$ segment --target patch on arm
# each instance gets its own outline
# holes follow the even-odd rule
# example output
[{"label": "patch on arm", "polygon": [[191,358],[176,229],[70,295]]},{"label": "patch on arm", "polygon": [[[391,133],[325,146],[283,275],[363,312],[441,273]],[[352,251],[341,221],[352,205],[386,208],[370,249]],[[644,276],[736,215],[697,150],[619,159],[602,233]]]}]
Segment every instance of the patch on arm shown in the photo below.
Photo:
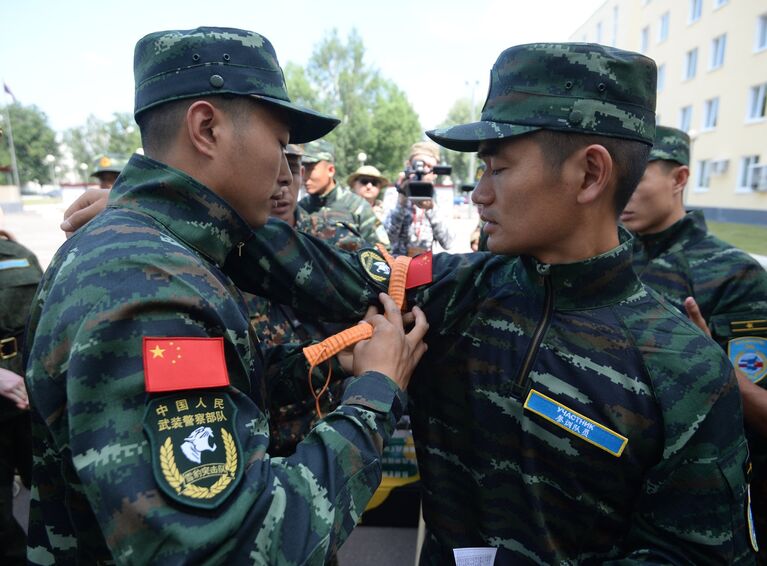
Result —
[{"label": "patch on arm", "polygon": [[767,338],[750,336],[730,340],[728,343],[728,356],[733,366],[747,376],[750,381],[757,383],[761,381],[767,374]]},{"label": "patch on arm", "polygon": [[357,257],[364,272],[368,279],[375,283],[376,285],[385,287],[389,280],[391,274],[391,270],[384,257],[376,250],[367,248],[358,252]]},{"label": "patch on arm", "polygon": [[241,449],[236,433],[236,407],[228,394],[221,391],[199,391],[152,398],[148,403],[144,418],[144,429],[149,439],[155,480],[165,495],[177,502],[200,509],[212,509],[218,507],[234,490],[244,475]]}]

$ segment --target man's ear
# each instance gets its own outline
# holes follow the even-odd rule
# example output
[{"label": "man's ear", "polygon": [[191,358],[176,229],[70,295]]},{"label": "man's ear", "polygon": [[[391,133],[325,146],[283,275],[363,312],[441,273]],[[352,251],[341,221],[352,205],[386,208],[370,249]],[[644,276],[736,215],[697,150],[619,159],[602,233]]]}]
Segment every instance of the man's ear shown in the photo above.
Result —
[{"label": "man's ear", "polygon": [[334,178],[335,172],[336,172],[335,167],[333,163],[328,163],[327,172],[328,170],[328,175],[332,178]]},{"label": "man's ear", "polygon": [[190,144],[201,154],[212,159],[221,140],[223,123],[222,119],[223,113],[209,102],[204,100],[197,100],[188,108],[185,118],[186,130]]},{"label": "man's ear", "polygon": [[672,193],[674,196],[682,194],[683,191],[689,179],[689,167],[685,165],[681,165],[673,169],[672,174],[673,183],[672,188]]},{"label": "man's ear", "polygon": [[589,204],[601,197],[609,187],[613,173],[613,161],[609,152],[603,145],[593,144],[576,153],[578,157],[578,164],[581,168],[581,182],[576,199],[579,204]]}]

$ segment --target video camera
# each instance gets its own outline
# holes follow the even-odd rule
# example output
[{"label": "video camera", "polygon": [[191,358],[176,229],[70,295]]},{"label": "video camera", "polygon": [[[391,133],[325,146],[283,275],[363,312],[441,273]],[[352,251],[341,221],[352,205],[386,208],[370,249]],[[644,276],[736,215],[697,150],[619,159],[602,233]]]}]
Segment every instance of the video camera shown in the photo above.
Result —
[{"label": "video camera", "polygon": [[452,167],[448,165],[436,165],[428,172],[424,162],[420,160],[416,160],[407,166],[404,172],[405,175],[404,188],[398,187],[398,191],[402,192],[409,200],[428,200],[434,198],[434,188],[433,183],[427,181],[423,181],[423,177],[430,173],[438,175],[448,175],[452,173]]}]

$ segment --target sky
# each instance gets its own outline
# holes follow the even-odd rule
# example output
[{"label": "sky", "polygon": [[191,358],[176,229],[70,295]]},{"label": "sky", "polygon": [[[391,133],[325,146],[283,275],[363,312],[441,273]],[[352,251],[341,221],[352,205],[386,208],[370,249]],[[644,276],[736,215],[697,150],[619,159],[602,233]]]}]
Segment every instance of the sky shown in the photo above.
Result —
[{"label": "sky", "polygon": [[[283,66],[289,61],[305,65],[317,43],[335,27],[343,39],[355,27],[364,41],[367,63],[404,90],[419,116],[425,130],[442,123],[455,100],[473,95],[479,103],[487,94],[489,70],[500,52],[509,46],[536,41],[565,41],[605,0],[424,0],[354,0],[269,0],[134,0],[121,2],[76,0],[0,0],[0,79],[6,83],[21,104],[38,106],[48,116],[50,125],[58,131],[84,124],[89,113],[106,120],[115,112],[132,112],[133,103],[132,59],[135,42],[146,33],[167,29],[186,29],[202,26],[238,27],[259,32],[271,41]],[[0,90],[0,101],[7,104],[11,99]]]}]

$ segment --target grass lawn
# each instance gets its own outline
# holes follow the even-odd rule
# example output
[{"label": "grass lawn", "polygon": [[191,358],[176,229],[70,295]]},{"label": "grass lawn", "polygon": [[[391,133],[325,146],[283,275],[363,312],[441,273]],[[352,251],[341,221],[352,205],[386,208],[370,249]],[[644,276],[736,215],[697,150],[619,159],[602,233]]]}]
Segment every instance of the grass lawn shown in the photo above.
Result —
[{"label": "grass lawn", "polygon": [[767,256],[767,227],[744,224],[713,222],[707,221],[709,231],[721,239],[745,251],[756,254]]}]

